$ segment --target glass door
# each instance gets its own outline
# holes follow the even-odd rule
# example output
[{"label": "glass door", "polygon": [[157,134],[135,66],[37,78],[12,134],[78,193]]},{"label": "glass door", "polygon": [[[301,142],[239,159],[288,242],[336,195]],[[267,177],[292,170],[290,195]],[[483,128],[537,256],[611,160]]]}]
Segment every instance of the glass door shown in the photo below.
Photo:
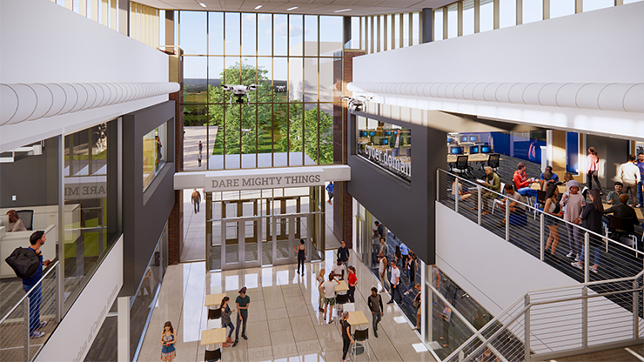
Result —
[{"label": "glass door", "polygon": [[227,220],[222,220],[222,235],[221,239],[223,243],[221,258],[221,264],[222,270],[226,270],[261,266],[261,251],[262,243],[260,242],[261,218],[243,218],[245,219]]},{"label": "glass door", "polygon": [[273,226],[273,264],[276,265],[288,264],[296,262],[295,254],[293,249],[295,237],[295,218],[291,216],[286,215],[282,216],[275,216]]}]

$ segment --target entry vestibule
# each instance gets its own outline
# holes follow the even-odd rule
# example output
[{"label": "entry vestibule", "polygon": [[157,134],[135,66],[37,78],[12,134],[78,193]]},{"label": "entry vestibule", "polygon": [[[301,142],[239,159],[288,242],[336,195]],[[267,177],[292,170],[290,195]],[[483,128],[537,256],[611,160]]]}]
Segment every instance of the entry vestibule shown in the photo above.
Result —
[{"label": "entry vestibule", "polygon": [[297,249],[302,239],[306,248],[306,261],[323,260],[325,244],[325,203],[323,186],[275,189],[206,192],[206,257],[208,270],[223,270],[297,263]]}]

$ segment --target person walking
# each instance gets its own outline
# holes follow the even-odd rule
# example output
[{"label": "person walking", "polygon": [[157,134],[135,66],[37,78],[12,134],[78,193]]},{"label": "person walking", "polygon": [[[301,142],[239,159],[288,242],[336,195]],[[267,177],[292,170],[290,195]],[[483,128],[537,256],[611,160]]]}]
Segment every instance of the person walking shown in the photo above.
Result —
[{"label": "person walking", "polygon": [[196,214],[198,213],[200,209],[201,195],[195,188],[192,193],[191,198],[194,208],[194,213]]},{"label": "person walking", "polygon": [[637,156],[637,161],[635,164],[638,168],[640,172],[640,180],[637,185],[637,189],[638,201],[636,207],[642,207],[643,204],[644,206],[644,152],[639,152]]},{"label": "person walking", "polygon": [[344,240],[341,240],[341,245],[338,249],[337,254],[337,258],[342,261],[342,263],[346,269],[348,267],[349,251]]},{"label": "person walking", "polygon": [[44,231],[36,231],[30,235],[30,244],[29,248],[33,251],[38,258],[39,262],[35,274],[28,278],[23,278],[22,280],[23,290],[28,293],[29,305],[29,320],[30,338],[41,338],[46,333],[38,331],[38,330],[46,325],[46,321],[40,321],[40,307],[42,300],[42,284],[37,283],[42,278],[43,266],[47,266],[51,263],[49,259],[43,261],[43,257],[41,247],[46,243],[46,237]]},{"label": "person walking", "polygon": [[442,320],[442,336],[439,338],[443,340],[443,347],[448,347],[449,345],[449,330],[451,323],[451,309],[446,303],[442,312],[440,316]]},{"label": "person walking", "polygon": [[372,314],[372,323],[374,336],[377,338],[378,336],[377,329],[378,331],[378,324],[381,320],[384,315],[384,310],[381,296],[377,292],[377,288],[373,287],[371,289],[371,294],[368,298],[367,303],[368,301],[368,306]]},{"label": "person walking", "polygon": [[201,167],[202,165],[202,154],[203,153],[199,152],[198,157],[198,167]]},{"label": "person walking", "polygon": [[240,327],[243,321],[242,337],[246,340],[248,339],[246,335],[246,327],[248,316],[248,310],[250,303],[250,297],[246,295],[247,287],[242,287],[239,291],[240,296],[237,296],[236,301],[238,312],[238,317],[236,325],[236,338],[233,344],[233,348],[238,344],[238,340]]},{"label": "person walking", "polygon": [[318,298],[319,310],[320,312],[324,312],[324,292],[322,288],[322,284],[324,284],[325,280],[325,270],[326,269],[322,268],[317,276],[318,286],[319,300]]},{"label": "person walking", "polygon": [[387,278],[386,271],[387,273],[387,259],[385,256],[383,251],[380,251],[378,259],[379,263],[379,269],[378,271],[381,285],[381,289],[380,291],[381,293],[386,291],[385,287],[385,283],[387,284],[389,289],[391,289],[391,286]]},{"label": "person walking", "polygon": [[161,344],[163,345],[161,353],[161,361],[172,361],[176,356],[176,350],[175,346],[176,338],[176,334],[170,321],[167,321],[164,325],[164,329],[161,338]]},{"label": "person walking", "polygon": [[349,300],[351,303],[355,303],[354,293],[355,293],[356,286],[358,282],[355,269],[353,266],[349,266],[348,271],[349,269],[348,280],[348,287],[349,285],[348,296]]},{"label": "person walking", "polygon": [[417,293],[413,301],[413,306],[416,310],[416,325],[414,329],[420,331],[420,327],[421,307],[421,285],[416,283],[414,287],[417,291]]},{"label": "person walking", "polygon": [[333,181],[329,181],[331,182],[325,188],[328,193],[328,200],[327,202],[331,205],[332,205],[332,201],[334,194],[334,186]]},{"label": "person walking", "polygon": [[588,152],[586,164],[587,181],[589,190],[593,189],[592,182],[593,178],[601,194],[602,187],[600,182],[598,178],[599,162],[599,157],[597,152],[594,147],[589,147]]},{"label": "person walking", "polygon": [[300,274],[300,265],[301,267],[301,275],[304,276],[304,263],[306,259],[306,246],[303,244],[305,243],[304,239],[300,239],[300,244],[296,249],[295,245],[293,248],[296,253],[297,251],[298,266],[297,273]]},{"label": "person walking", "polygon": [[568,235],[568,239],[570,250],[566,257],[571,258],[575,258],[575,261],[579,261],[580,251],[579,227],[573,227],[570,223],[578,225],[581,223],[581,215],[583,204],[585,201],[583,196],[579,192],[580,189],[578,181],[572,180],[567,183],[569,190],[569,194],[564,194],[560,203],[566,208],[564,215],[564,220],[570,222],[566,224]]},{"label": "person walking", "polygon": [[230,298],[226,296],[222,299],[221,306],[221,316],[223,329],[229,326],[230,330],[228,334],[227,339],[223,344],[224,347],[229,347],[231,342],[233,344],[232,338],[232,334],[235,328],[231,320],[231,314],[236,310],[231,310],[229,306],[229,302]]},{"label": "person walking", "polygon": [[400,302],[398,303],[402,306],[403,305],[402,300],[402,295],[400,295],[399,285],[400,279],[400,271],[394,261],[391,261],[391,280],[390,278],[391,286],[391,300],[386,304],[391,304],[395,301],[396,294],[398,294]]},{"label": "person walking", "polygon": [[560,205],[557,201],[559,193],[558,186],[555,184],[550,184],[547,189],[546,194],[546,199],[544,207],[544,211],[547,215],[545,218],[545,223],[549,230],[549,236],[545,248],[546,251],[550,250],[551,255],[554,256],[559,242],[559,232],[558,228],[560,215]]},{"label": "person walking", "polygon": [[346,362],[350,359],[346,358],[350,345],[354,343],[353,339],[350,332],[350,328],[351,326],[348,321],[349,312],[344,312],[342,316],[342,320],[341,324],[343,343],[343,351],[342,362]]},{"label": "person walking", "polygon": [[403,294],[408,295],[416,284],[415,282],[418,269],[417,257],[413,251],[410,251],[410,258],[408,263],[409,283],[409,290]]},{"label": "person walking", "polygon": [[201,155],[203,147],[201,140],[198,143],[198,150]]},{"label": "person walking", "polygon": [[[591,203],[586,204],[580,217],[581,217],[583,227],[589,230],[601,235],[602,231],[602,214],[604,210],[601,200],[600,190],[596,189],[592,189],[590,192]],[[598,273],[598,268],[600,261],[600,248],[597,246],[601,243],[601,239],[594,234],[590,234],[589,245],[593,245],[594,253],[593,265],[588,269],[594,273]],[[579,260],[571,263],[575,268],[583,269],[583,262],[585,253],[590,251],[586,250],[584,243]]]},{"label": "person walking", "polygon": [[320,288],[324,293],[324,306],[325,304],[323,315],[323,320],[327,321],[326,320],[327,310],[330,305],[330,310],[328,310],[329,314],[329,324],[331,324],[333,319],[333,307],[335,304],[335,288],[338,283],[335,281],[333,273],[330,273],[327,281],[322,284]]}]

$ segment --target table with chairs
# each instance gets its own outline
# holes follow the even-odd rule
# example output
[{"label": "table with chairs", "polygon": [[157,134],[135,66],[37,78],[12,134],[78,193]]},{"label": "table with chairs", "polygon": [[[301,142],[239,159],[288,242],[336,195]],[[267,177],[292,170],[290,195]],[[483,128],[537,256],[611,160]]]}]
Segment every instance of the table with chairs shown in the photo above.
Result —
[{"label": "table with chairs", "polygon": [[368,325],[369,321],[363,311],[355,311],[355,305],[352,303],[345,305],[345,311],[349,312],[348,323],[352,326],[350,327],[355,327],[355,332],[353,333],[354,343],[354,350],[353,352],[356,356],[363,353],[366,350],[370,360],[370,354],[368,348],[357,342],[363,342],[368,343],[369,333],[369,329],[359,329],[356,327],[363,325]]},{"label": "table with chairs", "polygon": [[486,166],[492,167],[492,169],[497,173],[499,168],[501,159],[500,154],[496,153],[490,154],[476,153],[478,154],[463,154],[461,155],[447,154],[447,162],[451,172],[455,173],[465,178],[473,178],[473,168],[469,163],[481,163],[480,168],[482,169]]},{"label": "table with chairs", "polygon": [[201,336],[200,345],[205,346],[209,346],[205,352],[204,360],[207,362],[213,362],[222,360],[221,347],[215,349],[214,346],[218,344],[220,345],[226,342],[226,328],[221,326],[221,309],[220,307],[222,299],[227,295],[221,292],[221,287],[216,287],[212,290],[215,294],[206,295],[204,304],[208,309],[207,329],[201,332]]}]

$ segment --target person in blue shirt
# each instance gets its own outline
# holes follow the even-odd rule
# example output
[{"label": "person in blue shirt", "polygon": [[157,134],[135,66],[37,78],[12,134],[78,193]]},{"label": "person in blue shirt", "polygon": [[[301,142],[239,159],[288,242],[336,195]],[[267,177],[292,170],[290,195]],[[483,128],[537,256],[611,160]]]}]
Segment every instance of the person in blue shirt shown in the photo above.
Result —
[{"label": "person in blue shirt", "polygon": [[402,257],[402,268],[403,272],[407,277],[409,280],[409,271],[407,263],[409,259],[409,248],[403,243],[400,244],[400,249]]},{"label": "person in blue shirt", "polygon": [[[544,180],[549,182],[550,183],[558,183],[559,179],[558,175],[552,172],[552,166],[546,166],[545,170],[540,176],[540,180]],[[551,176],[547,179],[544,177],[549,174]]]},{"label": "person in blue shirt", "polygon": [[39,261],[39,265],[34,275],[28,278],[22,279],[23,289],[27,294],[31,291],[28,297],[29,298],[30,316],[30,338],[41,338],[45,333],[36,330],[46,325],[46,321],[40,321],[40,305],[42,301],[42,284],[38,284],[38,283],[42,277],[43,265],[47,266],[51,263],[50,260],[43,260],[43,256],[40,249],[47,239],[43,231],[35,231],[30,237],[30,244],[29,248],[38,256]]},{"label": "person in blue shirt", "polygon": [[637,190],[638,199],[638,203],[637,207],[642,207],[643,204],[644,206],[644,152],[639,152],[637,158],[636,166],[639,168],[640,172],[640,180],[636,186]]},{"label": "person in blue shirt", "polygon": [[329,197],[327,202],[331,205],[332,205],[332,200],[334,192],[334,185],[332,181],[326,186],[326,190],[328,193],[328,197]]}]

